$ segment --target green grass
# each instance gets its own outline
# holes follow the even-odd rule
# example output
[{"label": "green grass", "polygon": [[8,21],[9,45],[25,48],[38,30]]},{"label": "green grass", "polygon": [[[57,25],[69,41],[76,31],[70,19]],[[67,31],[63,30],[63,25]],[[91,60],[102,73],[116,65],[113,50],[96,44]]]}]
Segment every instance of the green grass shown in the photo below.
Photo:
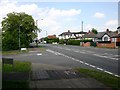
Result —
[{"label": "green grass", "polygon": [[2,67],[3,71],[4,72],[29,72],[31,69],[31,63],[29,62],[24,62],[18,61],[14,61],[14,64],[12,65],[8,64],[4,64],[3,69]]},{"label": "green grass", "polygon": [[91,77],[99,81],[105,85],[114,89],[114,90],[118,90],[118,87],[120,90],[120,78],[114,76],[106,73],[104,72],[94,70],[81,68],[78,68],[74,69],[84,74],[89,77]]},{"label": "green grass", "polygon": [[[31,70],[31,64],[32,63],[28,62],[14,61],[14,68],[12,65],[6,64],[3,66],[2,70],[3,74],[5,72],[9,73],[14,72],[24,72],[22,73],[27,72],[29,73]],[[25,89],[25,90],[29,88],[29,80],[19,80],[21,81],[17,80],[13,80],[9,81],[3,80],[2,83],[3,90],[5,88],[21,88]]]},{"label": "green grass", "polygon": [[29,50],[25,51],[13,50],[9,51],[2,51],[2,54],[5,55],[11,55],[18,54],[27,53],[28,51]]}]

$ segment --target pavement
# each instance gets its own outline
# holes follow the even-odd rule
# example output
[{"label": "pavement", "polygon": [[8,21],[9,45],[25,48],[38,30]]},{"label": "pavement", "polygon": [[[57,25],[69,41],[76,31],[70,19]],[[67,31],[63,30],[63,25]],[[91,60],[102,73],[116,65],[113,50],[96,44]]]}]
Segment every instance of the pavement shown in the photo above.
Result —
[{"label": "pavement", "polygon": [[32,71],[30,77],[30,82],[29,87],[33,89],[37,90],[41,88],[101,88],[103,90],[103,89],[106,90],[107,88],[106,86],[96,80],[92,78],[88,77],[81,73],[79,73],[70,68],[65,68],[67,67],[53,65],[45,64],[36,63],[32,63]]}]

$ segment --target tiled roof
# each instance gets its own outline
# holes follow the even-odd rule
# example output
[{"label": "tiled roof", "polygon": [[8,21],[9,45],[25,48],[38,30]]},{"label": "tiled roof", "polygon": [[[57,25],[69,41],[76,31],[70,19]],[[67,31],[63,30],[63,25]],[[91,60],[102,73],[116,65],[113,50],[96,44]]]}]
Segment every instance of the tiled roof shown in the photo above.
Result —
[{"label": "tiled roof", "polygon": [[105,32],[99,32],[96,36],[97,38],[101,38],[106,34],[110,36],[111,37],[117,35],[117,33],[115,32],[107,32],[109,33]]},{"label": "tiled roof", "polygon": [[82,37],[85,38],[95,38],[96,36],[97,35],[91,32],[86,34]]}]

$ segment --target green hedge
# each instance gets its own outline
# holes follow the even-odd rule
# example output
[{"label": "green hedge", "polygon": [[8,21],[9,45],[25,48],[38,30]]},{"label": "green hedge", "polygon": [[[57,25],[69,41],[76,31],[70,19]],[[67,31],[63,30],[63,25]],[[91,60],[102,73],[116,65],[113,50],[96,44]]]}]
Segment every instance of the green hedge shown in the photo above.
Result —
[{"label": "green hedge", "polygon": [[92,42],[92,40],[68,40],[67,45],[80,45],[80,42],[84,42],[84,43],[88,42]]},{"label": "green hedge", "polygon": [[43,39],[48,43],[58,42],[57,43],[59,42],[59,38],[52,38],[50,39],[48,38]]},{"label": "green hedge", "polygon": [[69,40],[67,43],[67,45],[80,45],[80,40]]}]

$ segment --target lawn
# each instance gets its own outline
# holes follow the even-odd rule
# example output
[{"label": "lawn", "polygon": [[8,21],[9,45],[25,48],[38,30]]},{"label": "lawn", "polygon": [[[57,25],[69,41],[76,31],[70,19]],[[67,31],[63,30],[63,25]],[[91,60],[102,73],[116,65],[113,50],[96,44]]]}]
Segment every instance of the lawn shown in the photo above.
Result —
[{"label": "lawn", "polygon": [[[32,63],[28,62],[14,61],[14,66],[7,64],[4,65],[2,69],[2,72],[6,74],[6,76],[10,77],[8,75],[12,74],[13,73],[15,75],[15,73],[27,73],[28,76],[31,70],[31,64]],[[19,79],[13,80],[14,79],[10,80],[5,80],[7,79],[4,80],[3,78],[2,83],[2,87],[3,89],[8,88],[6,89],[11,88],[21,88],[27,90],[25,89],[29,89],[29,79],[24,79],[20,80],[22,79],[18,80]],[[21,75],[17,74],[16,75],[20,76]],[[13,76],[12,78],[14,78]],[[23,78],[22,76],[21,78]]]},{"label": "lawn", "polygon": [[80,68],[78,68],[74,69],[84,74],[89,77],[91,77],[99,81],[105,85],[112,88],[114,90],[120,90],[120,78],[114,76],[106,73],[104,72],[99,71],[95,70],[88,69]]}]

